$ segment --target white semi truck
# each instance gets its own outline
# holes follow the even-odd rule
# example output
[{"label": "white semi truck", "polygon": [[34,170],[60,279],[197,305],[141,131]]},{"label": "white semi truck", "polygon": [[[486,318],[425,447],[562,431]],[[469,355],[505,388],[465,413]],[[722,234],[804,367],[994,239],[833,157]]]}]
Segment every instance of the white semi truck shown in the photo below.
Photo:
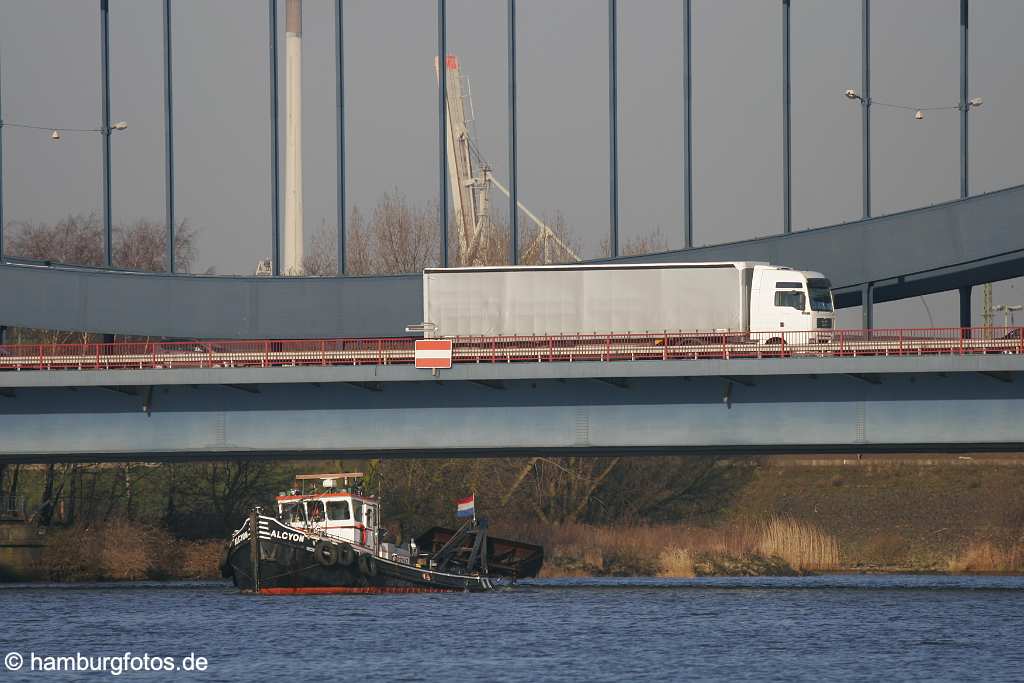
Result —
[{"label": "white semi truck", "polygon": [[718,262],[710,263],[679,263],[427,268],[423,274],[424,337],[494,337],[675,332],[749,335],[760,342],[778,341],[777,333],[807,332],[807,341],[829,340],[836,320],[829,282],[821,273],[795,270],[762,262]]}]

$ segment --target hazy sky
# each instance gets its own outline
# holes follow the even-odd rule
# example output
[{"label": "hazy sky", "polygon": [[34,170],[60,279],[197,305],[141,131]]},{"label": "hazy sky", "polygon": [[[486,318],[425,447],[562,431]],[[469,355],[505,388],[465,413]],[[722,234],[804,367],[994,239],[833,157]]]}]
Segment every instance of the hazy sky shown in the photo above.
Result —
[{"label": "hazy sky", "polygon": [[[251,273],[259,259],[270,256],[270,203],[267,2],[263,0],[173,0],[176,212],[200,229],[198,272]],[[707,245],[781,231],[781,0],[693,0],[694,176],[694,242]],[[608,231],[607,3],[602,0],[519,0],[520,199],[538,215],[562,214],[591,257]],[[396,188],[414,202],[433,201],[437,193],[436,21],[434,0],[346,0],[348,200],[368,214],[382,193]],[[854,220],[861,215],[860,108],[841,95],[846,88],[860,88],[860,0],[792,0],[793,214],[795,230]],[[621,218],[623,240],[658,229],[674,248],[682,243],[682,3],[678,0],[619,0]],[[0,0],[3,118],[8,122],[87,128],[100,125],[99,0]],[[114,220],[164,219],[161,0],[110,0],[112,120],[127,120],[130,128],[113,136]],[[1018,129],[1024,107],[1024,8],[1018,0],[974,0],[971,4],[970,94],[983,97],[985,105],[971,114],[971,191],[976,193],[1024,183],[1024,138]],[[872,96],[877,100],[917,106],[955,105],[959,99],[958,0],[876,0],[872,4]],[[4,128],[5,213],[8,220],[52,222],[71,212],[98,212],[102,208],[100,138],[96,133],[67,134],[55,145],[44,131]],[[915,122],[912,112],[875,107],[873,113],[873,204],[877,215],[956,198],[959,190],[958,112],[938,110]],[[335,120],[333,0],[304,0],[305,222],[308,236],[323,222],[335,225]],[[448,0],[449,52],[457,54],[471,83],[480,149],[507,182],[506,26],[504,0]],[[877,325],[929,324],[926,307],[918,300],[878,306]],[[928,297],[934,324],[956,324],[955,294]],[[1024,302],[1024,284],[998,286],[996,301]],[[859,312],[850,311],[843,322],[855,325]]]}]

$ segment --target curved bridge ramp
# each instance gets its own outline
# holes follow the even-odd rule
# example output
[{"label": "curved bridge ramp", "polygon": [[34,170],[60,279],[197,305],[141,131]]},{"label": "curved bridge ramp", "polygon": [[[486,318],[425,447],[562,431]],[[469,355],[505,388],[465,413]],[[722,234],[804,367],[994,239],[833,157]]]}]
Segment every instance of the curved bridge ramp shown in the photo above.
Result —
[{"label": "curved bridge ramp", "polygon": [[[420,275],[334,278],[289,278],[221,277],[148,274],[7,261],[0,265],[0,325],[168,337],[289,339],[294,338],[401,336],[406,325],[421,322],[422,292]],[[884,302],[1024,275],[1024,185],[975,197],[863,221],[740,242],[625,259],[642,262],[759,260],[827,273],[833,283],[839,308],[859,305],[866,286],[870,285],[874,302]]]}]

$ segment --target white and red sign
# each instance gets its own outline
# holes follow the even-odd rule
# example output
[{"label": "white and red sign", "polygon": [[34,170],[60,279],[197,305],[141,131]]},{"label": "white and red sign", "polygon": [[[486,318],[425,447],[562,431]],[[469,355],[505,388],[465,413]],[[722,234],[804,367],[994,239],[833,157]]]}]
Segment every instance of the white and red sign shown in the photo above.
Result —
[{"label": "white and red sign", "polygon": [[427,369],[450,369],[452,365],[452,340],[434,340],[415,340],[415,367]]}]

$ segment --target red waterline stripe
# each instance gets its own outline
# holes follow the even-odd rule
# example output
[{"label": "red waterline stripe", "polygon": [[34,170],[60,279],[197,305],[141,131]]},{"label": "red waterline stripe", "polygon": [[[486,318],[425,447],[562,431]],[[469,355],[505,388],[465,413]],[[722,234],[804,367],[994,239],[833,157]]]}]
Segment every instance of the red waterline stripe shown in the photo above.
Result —
[{"label": "red waterline stripe", "polygon": [[275,588],[260,588],[260,593],[266,595],[317,595],[340,594],[374,594],[397,593],[432,593],[455,592],[457,589],[435,588],[401,587],[279,587]]}]

